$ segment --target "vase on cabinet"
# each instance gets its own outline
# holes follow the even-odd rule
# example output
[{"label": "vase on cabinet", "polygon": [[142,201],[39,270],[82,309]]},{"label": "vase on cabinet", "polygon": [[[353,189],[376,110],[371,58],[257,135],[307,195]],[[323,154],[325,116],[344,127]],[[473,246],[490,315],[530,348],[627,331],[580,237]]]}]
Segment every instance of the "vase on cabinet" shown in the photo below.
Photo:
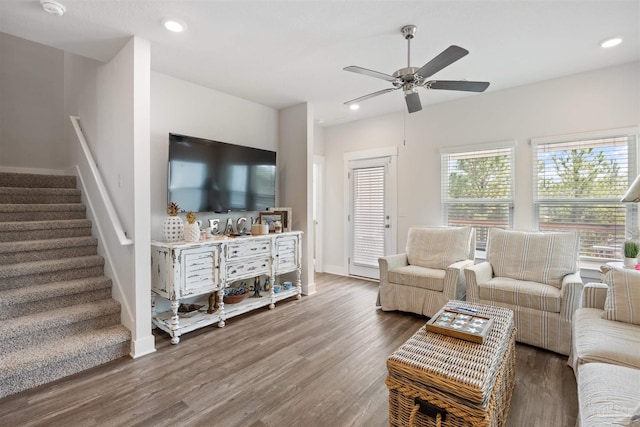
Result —
[{"label": "vase on cabinet", "polygon": [[199,241],[201,232],[200,227],[198,223],[187,223],[184,227],[184,240],[187,242],[197,242]]},{"label": "vase on cabinet", "polygon": [[182,219],[178,216],[170,216],[166,217],[163,223],[163,232],[165,241],[170,242],[174,242],[183,240],[184,230],[184,224]]}]

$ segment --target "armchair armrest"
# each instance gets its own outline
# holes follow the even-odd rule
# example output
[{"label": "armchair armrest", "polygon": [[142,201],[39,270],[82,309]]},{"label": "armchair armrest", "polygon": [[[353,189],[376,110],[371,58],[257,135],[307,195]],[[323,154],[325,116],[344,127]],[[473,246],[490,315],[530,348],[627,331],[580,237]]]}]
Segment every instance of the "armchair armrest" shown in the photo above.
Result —
[{"label": "armchair armrest", "polygon": [[479,284],[489,281],[493,276],[493,270],[491,264],[485,261],[481,263],[469,266],[464,269],[464,273],[466,281],[467,296],[467,300],[471,302],[476,302],[479,300],[478,289]]},{"label": "armchair armrest", "polygon": [[608,288],[607,284],[601,283],[588,283],[584,285],[581,302],[581,307],[586,308],[595,308],[604,309],[604,304]]},{"label": "armchair armrest", "polygon": [[568,321],[572,321],[573,312],[580,307],[583,289],[583,283],[579,273],[573,273],[565,276],[562,281],[561,290],[561,314],[564,320]]},{"label": "armchair armrest", "polygon": [[443,292],[447,299],[451,300],[453,299],[462,300],[466,294],[466,282],[464,273],[464,269],[473,265],[475,261],[471,260],[462,260],[464,261],[459,261],[450,265],[446,268],[444,282],[444,287]]},{"label": "armchair armrest", "polygon": [[402,266],[408,265],[408,258],[406,253],[401,253],[378,258],[379,265],[380,281],[381,284],[388,283],[388,271],[394,268]]}]

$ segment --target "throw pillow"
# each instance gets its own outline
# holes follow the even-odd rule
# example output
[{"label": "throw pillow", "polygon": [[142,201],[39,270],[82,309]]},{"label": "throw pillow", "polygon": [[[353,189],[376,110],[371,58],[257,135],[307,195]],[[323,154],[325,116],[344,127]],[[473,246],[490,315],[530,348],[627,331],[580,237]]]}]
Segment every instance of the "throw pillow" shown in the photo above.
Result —
[{"label": "throw pillow", "polygon": [[506,230],[491,227],[488,234],[487,260],[491,263],[495,276],[542,283],[561,288],[563,278],[568,274],[578,271],[579,238],[578,232],[529,232]]},{"label": "throw pillow", "polygon": [[640,325],[640,271],[615,267],[608,272],[604,277],[604,281],[608,286],[604,307],[604,311],[601,316],[603,319],[614,320],[637,325]]},{"label": "throw pillow", "polygon": [[439,269],[445,269],[450,265],[456,262],[468,259],[470,249],[472,230],[470,227],[410,227],[408,234],[408,239],[406,249],[409,264],[428,268]]}]

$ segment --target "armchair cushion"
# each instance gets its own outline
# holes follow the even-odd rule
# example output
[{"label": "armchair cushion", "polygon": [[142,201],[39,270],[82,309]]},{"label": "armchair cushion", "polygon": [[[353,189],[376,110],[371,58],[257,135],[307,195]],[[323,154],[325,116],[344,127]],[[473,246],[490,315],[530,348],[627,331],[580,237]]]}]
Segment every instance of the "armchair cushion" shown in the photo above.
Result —
[{"label": "armchair cushion", "polygon": [[484,300],[530,308],[547,312],[559,313],[561,308],[561,291],[556,287],[535,282],[527,281],[522,281],[508,278],[496,277],[483,284],[479,284],[478,290],[480,299]]},{"label": "armchair cushion", "polygon": [[443,270],[453,263],[467,259],[469,255],[470,240],[472,237],[471,227],[448,227],[444,228],[436,227],[409,227],[406,249],[409,264],[427,268]]},{"label": "armchair cushion", "polygon": [[614,267],[605,274],[604,281],[608,287],[602,318],[605,319],[640,325],[640,271]]},{"label": "armchair cushion", "polygon": [[542,283],[560,288],[562,284],[563,277],[578,270],[579,237],[578,232],[541,232],[537,233],[506,230],[491,228],[488,235],[487,261],[491,263],[495,276]]},{"label": "armchair cushion", "polygon": [[442,292],[444,288],[444,280],[446,271],[421,267],[412,265],[397,267],[388,271],[388,276],[389,282],[435,291]]}]

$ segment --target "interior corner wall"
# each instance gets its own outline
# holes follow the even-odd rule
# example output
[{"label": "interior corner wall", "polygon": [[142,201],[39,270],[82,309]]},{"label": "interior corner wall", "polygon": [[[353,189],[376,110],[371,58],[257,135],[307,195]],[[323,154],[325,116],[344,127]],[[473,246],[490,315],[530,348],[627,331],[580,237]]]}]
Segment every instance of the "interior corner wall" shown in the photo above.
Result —
[{"label": "interior corner wall", "polygon": [[[162,223],[166,215],[167,199],[168,133],[175,133],[275,151],[278,151],[278,110],[268,107],[160,73],[152,72],[151,77],[151,179],[151,234],[153,239],[162,239]],[[207,217],[198,218],[206,223]],[[216,213],[214,217],[222,217]]]},{"label": "interior corner wall", "polygon": [[278,190],[279,206],[292,207],[292,229],[303,231],[302,246],[302,290],[305,295],[314,294],[315,287],[313,267],[312,188],[313,158],[313,113],[309,104],[305,103],[280,110],[279,115],[279,145],[277,162],[278,172]]},{"label": "interior corner wall", "polygon": [[[387,146],[398,146],[398,249],[405,248],[408,227],[412,225],[442,225],[440,163],[440,150],[447,147],[477,145],[480,149],[483,143],[515,141],[515,195],[514,228],[522,230],[533,229],[535,225],[533,198],[531,138],[640,126],[640,62],[635,62],[509,89],[476,94],[451,102],[424,106],[423,110],[412,114],[400,113],[324,128],[325,186],[333,190],[325,195],[326,214],[325,223],[333,225],[324,234],[324,262],[326,271],[346,274],[346,249],[342,243],[345,231],[341,227],[346,210],[341,179],[343,175],[343,153]],[[402,102],[401,98],[389,102]]]},{"label": "interior corner wall", "polygon": [[34,172],[38,170],[53,173],[59,172],[67,166],[67,154],[64,119],[64,51],[0,32],[0,168],[9,171]]}]

